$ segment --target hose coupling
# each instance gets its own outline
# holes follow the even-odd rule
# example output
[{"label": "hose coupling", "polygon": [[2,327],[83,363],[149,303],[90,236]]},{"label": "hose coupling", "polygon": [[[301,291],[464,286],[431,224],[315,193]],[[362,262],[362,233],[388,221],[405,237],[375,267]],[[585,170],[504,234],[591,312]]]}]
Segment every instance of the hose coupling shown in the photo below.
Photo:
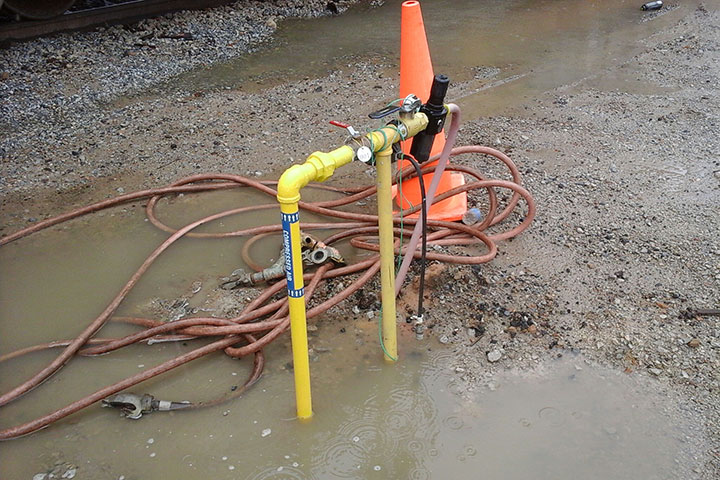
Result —
[{"label": "hose coupling", "polygon": [[102,400],[102,406],[116,408],[120,409],[122,414],[127,418],[134,419],[139,419],[143,413],[149,413],[155,411],[170,411],[188,408],[193,405],[189,402],[176,402],[161,400],[156,400],[151,394],[137,394],[128,392],[116,394]]},{"label": "hose coupling", "polygon": [[226,290],[230,290],[242,287],[248,287],[253,285],[251,278],[251,274],[247,273],[244,269],[240,268],[233,271],[229,277],[222,278],[222,283],[220,284],[220,288]]},{"label": "hose coupling", "polygon": [[346,263],[339,251],[334,247],[327,245],[318,238],[310,234],[301,231],[301,247],[303,254],[304,263],[309,266],[324,264],[328,259],[338,265],[342,265]]},{"label": "hose coupling", "polygon": [[424,321],[424,315],[411,315],[410,319],[413,325],[412,329],[415,333],[417,340],[424,340],[424,332],[425,328]]},{"label": "hose coupling", "polygon": [[[262,283],[280,279],[285,277],[285,259],[284,248],[282,248],[275,263],[272,265],[258,272],[248,273],[242,268],[233,271],[230,276],[223,279],[220,288],[226,290],[230,290],[242,287],[249,287]],[[334,247],[327,245],[311,234],[301,232],[301,252],[304,265],[310,267],[320,265],[328,261],[332,261],[335,265],[344,265],[345,261],[339,251]]]}]

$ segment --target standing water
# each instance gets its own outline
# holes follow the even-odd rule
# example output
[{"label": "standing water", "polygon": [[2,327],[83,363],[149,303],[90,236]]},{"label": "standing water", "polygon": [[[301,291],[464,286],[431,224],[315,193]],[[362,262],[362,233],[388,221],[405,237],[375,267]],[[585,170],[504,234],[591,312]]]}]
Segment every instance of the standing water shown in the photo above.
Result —
[{"label": "standing water", "polygon": [[[633,0],[512,0],[499,2],[491,0],[434,0],[421,2],[426,32],[435,72],[448,75],[453,86],[459,87],[447,100],[460,104],[465,118],[496,114],[510,107],[517,106],[548,90],[586,80],[599,89],[639,89],[646,93],[663,93],[663,86],[637,82],[632,75],[632,66],[620,77],[604,75],[604,69],[627,60],[657,32],[697,6],[699,2],[695,0],[652,13],[643,13]],[[401,0],[391,0],[374,9],[363,1],[339,17],[308,20],[289,20],[281,23],[274,39],[259,53],[183,75],[172,81],[169,87],[196,90],[227,87],[250,91],[293,80],[323,75],[335,69],[351,68],[354,62],[378,62],[392,66],[387,77],[396,78],[399,52]]]},{"label": "standing water", "polygon": [[[279,342],[268,349],[269,364],[261,381],[239,400],[206,410],[146,415],[139,420],[121,419],[117,412],[95,407],[39,433],[3,444],[0,474],[4,478],[29,479],[40,472],[77,470],[78,478],[140,479],[153,478],[273,479],[390,478],[427,479],[449,475],[453,478],[615,479],[628,478],[675,478],[676,463],[687,464],[691,456],[685,440],[694,427],[683,422],[671,400],[626,374],[589,366],[579,357],[553,363],[523,375],[506,374],[471,393],[450,374],[449,356],[434,342],[417,342],[407,331],[400,339],[402,362],[387,366],[377,355],[377,325],[364,319],[351,322],[320,322],[318,333],[311,333],[313,386],[315,416],[307,423],[293,419],[294,395],[288,341]],[[200,400],[216,397],[239,383],[247,372],[247,362],[232,361],[218,354],[142,387],[160,398]],[[138,362],[151,362],[187,350],[174,344],[146,354],[146,348],[90,365],[77,365],[75,371],[63,373],[52,388],[61,392],[52,402],[86,389],[87,376],[93,371],[106,381],[115,373],[132,371]],[[27,415],[17,410],[4,416],[7,421],[17,421]]]}]

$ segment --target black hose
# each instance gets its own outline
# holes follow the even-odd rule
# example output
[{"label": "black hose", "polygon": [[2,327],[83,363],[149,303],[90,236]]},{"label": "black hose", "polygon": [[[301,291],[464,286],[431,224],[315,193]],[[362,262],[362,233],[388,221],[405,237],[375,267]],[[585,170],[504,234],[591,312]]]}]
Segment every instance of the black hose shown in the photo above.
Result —
[{"label": "black hose", "polygon": [[421,198],[421,211],[420,209],[422,233],[421,242],[420,276],[418,294],[418,307],[417,316],[422,318],[424,311],[423,306],[425,271],[427,246],[427,212],[426,191],[423,177],[420,165],[412,155],[406,154],[402,158],[411,162],[416,171],[417,176],[420,188]]}]

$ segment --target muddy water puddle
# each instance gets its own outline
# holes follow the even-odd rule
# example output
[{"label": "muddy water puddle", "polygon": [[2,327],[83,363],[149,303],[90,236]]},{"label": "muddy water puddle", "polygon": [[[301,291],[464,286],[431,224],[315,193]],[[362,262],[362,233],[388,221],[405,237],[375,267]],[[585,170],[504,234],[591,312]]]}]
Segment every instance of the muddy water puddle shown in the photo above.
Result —
[{"label": "muddy water puddle", "polygon": [[[149,254],[170,235],[152,225],[145,217],[144,202],[137,202],[77,219],[60,226],[43,231],[2,247],[0,253],[0,317],[6,326],[10,320],[28,328],[0,335],[0,348],[6,351],[13,345],[44,341],[64,335],[68,325],[79,327],[99,314]],[[157,298],[168,299],[195,295],[194,302],[207,297],[217,285],[220,278],[239,268],[246,268],[240,254],[245,237],[212,239],[198,238],[183,238],[163,253],[134,289],[119,310],[118,314],[147,313],[141,310]],[[214,213],[249,205],[274,203],[274,198],[246,189],[231,190],[182,195],[160,201],[156,209],[157,217],[172,228],[180,228],[195,220]],[[279,224],[279,207],[226,217],[195,229],[200,233],[224,232],[264,225]],[[259,264],[269,266],[277,259],[281,245],[280,235],[271,235],[253,245],[250,253]],[[303,198],[309,201],[337,198],[337,193],[308,189]],[[325,217],[302,212],[303,222],[330,221]],[[337,247],[350,258],[357,254],[346,243]],[[320,230],[320,236],[329,234]]]},{"label": "muddy water puddle", "polygon": [[[56,478],[75,470],[75,478],[145,479],[150,478],[401,478],[474,477],[481,471],[484,478],[669,478],[677,463],[689,463],[682,438],[689,427],[677,419],[673,402],[637,379],[586,365],[579,357],[521,376],[507,374],[493,380],[491,389],[476,384],[473,391],[454,374],[453,355],[432,339],[420,342],[401,324],[401,361],[395,366],[384,363],[379,349],[377,322],[362,312],[348,319],[325,314],[310,333],[315,417],[307,423],[294,420],[294,394],[288,336],[267,348],[268,363],[261,381],[240,399],[207,410],[150,414],[137,421],[121,418],[116,411],[95,406],[28,437],[4,443],[0,453],[0,478],[31,479],[36,474],[54,472]],[[147,222],[140,202],[98,214],[28,237],[0,249],[0,354],[45,341],[71,337],[100,312],[141,262],[167,235]],[[119,314],[168,319],[194,315],[219,315],[246,302],[245,291],[220,292],[217,279],[240,266],[241,239],[184,239],[162,256],[120,307]],[[77,359],[39,388],[3,409],[2,427],[22,423],[71,402],[102,387],[198,347],[196,342],[133,346],[103,357]],[[219,354],[203,358],[132,389],[165,400],[208,401],[228,394],[249,375],[250,360],[236,361]],[[160,202],[158,216],[176,228],[204,215],[243,204],[266,202],[266,198],[243,190],[187,195]],[[5,392],[52,360],[58,352],[40,352],[0,364],[0,389]],[[278,212],[270,210],[206,227],[212,232],[272,222]],[[270,239],[252,250],[258,261],[270,263],[280,247]],[[125,325],[109,324],[98,336],[117,336],[133,330]],[[309,195],[317,200],[331,194],[318,192]]]},{"label": "muddy water puddle", "polygon": [[[439,0],[421,2],[430,49],[436,73],[448,74],[455,86],[450,99],[459,104],[470,118],[498,113],[509,107],[517,106],[548,90],[589,80],[594,88],[604,90],[625,89],[645,94],[664,94],[664,86],[641,84],[604,71],[610,67],[623,63],[648,42],[651,36],[674,22],[699,3],[694,1],[657,12],[642,12],[633,0],[616,0],[580,2],[572,0],[549,1],[512,0],[508,1]],[[289,81],[323,76],[334,70],[346,70],[357,62],[381,63],[390,66],[385,77],[390,98],[397,89],[397,66],[399,51],[400,0],[393,0],[373,9],[363,1],[341,16],[309,20],[287,20],[281,23],[274,39],[254,54],[185,74],[164,85],[161,90],[176,89],[193,91],[226,88],[254,92]]]},{"label": "muddy water puddle", "polygon": [[[676,478],[676,469],[691,459],[683,442],[688,426],[671,414],[677,408],[650,385],[639,386],[634,378],[585,364],[580,357],[555,363],[525,375],[506,374],[494,380],[492,389],[467,395],[452,377],[446,353],[403,334],[400,344],[403,357],[399,365],[386,365],[378,355],[376,323],[364,320],[339,324],[320,319],[319,331],[311,334],[313,388],[315,417],[304,423],[293,419],[294,399],[287,338],[268,349],[269,362],[262,380],[239,400],[207,410],[148,415],[136,421],[120,418],[116,412],[94,407],[44,431],[3,445],[0,476],[21,479],[54,469],[61,474],[76,467],[76,478],[143,479],[159,478],[276,479],[457,478],[616,479],[653,479]],[[233,361],[218,355],[201,361],[140,389],[170,400],[218,397],[247,374],[247,361]],[[134,361],[155,362],[159,354],[180,353],[182,346],[166,346],[135,361],[126,358],[93,365],[108,377],[114,372],[132,370]],[[58,389],[73,389],[79,382],[68,377],[81,375],[77,372],[59,379]]]}]

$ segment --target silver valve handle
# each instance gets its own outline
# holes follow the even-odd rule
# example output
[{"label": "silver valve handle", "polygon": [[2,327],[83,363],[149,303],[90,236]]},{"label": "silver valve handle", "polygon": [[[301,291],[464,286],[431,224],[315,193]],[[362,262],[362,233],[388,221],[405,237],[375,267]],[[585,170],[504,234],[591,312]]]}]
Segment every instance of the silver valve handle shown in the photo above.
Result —
[{"label": "silver valve handle", "polygon": [[399,112],[407,114],[414,114],[422,107],[422,101],[414,94],[407,95],[398,106],[395,102],[379,110],[369,114],[370,119],[379,119],[387,116],[399,111]]},{"label": "silver valve handle", "polygon": [[400,111],[404,113],[414,113],[418,112],[422,105],[422,101],[414,94],[410,94],[404,98],[402,102],[400,107]]}]

